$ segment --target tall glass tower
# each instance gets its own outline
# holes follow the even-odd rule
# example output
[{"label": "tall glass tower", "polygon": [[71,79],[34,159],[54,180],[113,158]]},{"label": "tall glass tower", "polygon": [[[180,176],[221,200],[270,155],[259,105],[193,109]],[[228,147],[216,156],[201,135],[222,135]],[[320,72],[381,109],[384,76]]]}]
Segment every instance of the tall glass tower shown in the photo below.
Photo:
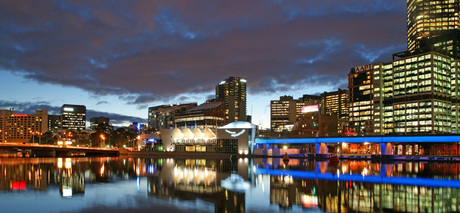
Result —
[{"label": "tall glass tower", "polygon": [[454,56],[458,56],[460,44],[460,24],[459,20],[460,0],[407,0],[407,41],[408,51],[412,53],[419,51],[433,50]]},{"label": "tall glass tower", "polygon": [[247,86],[246,88],[247,80],[239,77],[230,77],[222,81],[216,86],[216,99],[223,101],[225,109],[225,120],[227,124],[232,122],[239,121],[246,121],[246,108]]}]

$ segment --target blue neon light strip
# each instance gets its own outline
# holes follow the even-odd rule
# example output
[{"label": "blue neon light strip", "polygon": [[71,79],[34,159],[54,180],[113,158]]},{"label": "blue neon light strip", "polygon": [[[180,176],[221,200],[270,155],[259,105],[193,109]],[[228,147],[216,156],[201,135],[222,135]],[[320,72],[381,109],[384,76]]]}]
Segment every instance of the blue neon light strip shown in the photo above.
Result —
[{"label": "blue neon light strip", "polygon": [[460,142],[460,136],[391,136],[387,137],[347,137],[325,138],[300,138],[278,139],[263,139],[255,138],[255,144],[296,144],[319,143],[340,143],[344,142],[349,143],[362,143],[366,142],[371,143],[384,143],[389,142],[396,143],[394,142],[407,143],[409,142],[414,143],[423,143],[432,142],[445,143]]},{"label": "blue neon light strip", "polygon": [[357,174],[340,174],[340,175],[329,173],[321,173],[310,171],[279,170],[259,168],[256,168],[255,175],[264,174],[279,176],[291,176],[294,178],[315,179],[337,181],[353,181],[360,182],[379,183],[383,183],[397,185],[411,185],[416,186],[435,187],[439,187],[460,188],[460,180],[450,180],[427,178],[422,178],[418,177],[414,178],[406,177],[396,177],[374,176],[364,176]]}]

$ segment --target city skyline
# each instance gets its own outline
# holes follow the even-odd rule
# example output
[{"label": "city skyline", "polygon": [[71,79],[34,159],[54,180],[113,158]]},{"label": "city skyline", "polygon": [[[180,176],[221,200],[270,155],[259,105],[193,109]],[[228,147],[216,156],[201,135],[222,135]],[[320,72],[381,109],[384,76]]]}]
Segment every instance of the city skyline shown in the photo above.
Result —
[{"label": "city skyline", "polygon": [[271,101],[283,95],[299,96],[334,91],[340,88],[346,88],[349,68],[378,61],[390,61],[391,54],[406,50],[405,1],[303,2],[263,1],[190,3],[178,1],[158,2],[130,2],[126,5],[103,2],[74,3],[70,2],[41,3],[16,1],[0,3],[2,32],[0,60],[0,84],[5,92],[0,102],[0,108],[5,109],[13,107],[16,111],[28,113],[37,109],[57,109],[63,104],[78,104],[87,106],[89,117],[93,117],[89,111],[99,112],[93,115],[110,117],[113,122],[125,123],[137,119],[146,119],[148,107],[165,104],[192,102],[204,103],[206,99],[214,96],[214,86],[222,80],[231,76],[238,76],[248,79],[247,115],[252,115],[253,123],[268,129],[270,121],[268,107]]}]

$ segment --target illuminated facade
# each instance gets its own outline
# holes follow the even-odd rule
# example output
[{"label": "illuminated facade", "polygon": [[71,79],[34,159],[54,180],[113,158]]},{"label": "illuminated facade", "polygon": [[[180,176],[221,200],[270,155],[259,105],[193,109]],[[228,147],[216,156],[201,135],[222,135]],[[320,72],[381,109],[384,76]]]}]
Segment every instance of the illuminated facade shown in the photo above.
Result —
[{"label": "illuminated facade", "polygon": [[280,100],[272,100],[270,104],[270,116],[271,130],[277,132],[283,131],[286,127],[288,125],[294,126],[293,125],[296,121],[296,115],[297,101],[293,100],[293,96],[282,96],[281,95]]},{"label": "illuminated facade", "polygon": [[237,77],[230,77],[216,85],[216,99],[222,101],[223,101],[225,110],[225,118],[226,124],[237,121],[246,121],[247,117],[246,116],[247,89],[247,80],[243,78]]},{"label": "illuminated facade", "polygon": [[[380,87],[380,78],[373,75],[376,73],[378,74],[383,71],[383,63],[371,63],[373,64],[364,65],[352,68],[348,76],[349,102],[349,121],[354,132],[358,135],[369,135],[380,134],[380,127],[375,125],[374,123],[380,124],[380,119],[381,99],[379,95]],[[374,95],[374,90],[377,90],[377,95]],[[377,130],[374,134],[374,125]]]},{"label": "illuminated facade", "polygon": [[189,152],[217,152],[228,153],[251,154],[255,140],[256,126],[248,122],[238,121],[239,122],[234,122],[218,128],[211,128],[207,127],[203,128],[190,128],[186,127],[180,128],[179,127],[168,129],[160,129],[163,146],[166,151]]},{"label": "illuminated facade", "polygon": [[459,0],[407,0],[407,44],[409,52],[413,53],[420,49],[430,50],[434,50],[457,56],[458,56],[459,44],[459,38],[460,22],[459,17],[460,4]]},{"label": "illuminated facade", "polygon": [[346,134],[346,133],[350,132],[349,125],[349,116],[348,112],[349,108],[349,95],[348,90],[343,90],[339,88],[337,91],[329,92],[325,92],[321,94],[321,99],[320,106],[321,114],[326,115],[336,115],[338,120],[337,131],[338,135]]},{"label": "illuminated facade", "polygon": [[61,107],[61,119],[62,129],[75,130],[84,130],[86,127],[86,107],[82,105],[68,105],[66,104]]},{"label": "illuminated facade", "polygon": [[[35,115],[20,114],[14,114],[14,111],[11,111],[10,115],[2,116],[2,121],[3,127],[1,132],[4,133],[3,138],[3,142],[28,142],[35,135],[40,135],[44,133],[48,130],[48,110],[37,110]],[[34,143],[38,143],[37,139]]]},{"label": "illuminated facade", "polygon": [[305,106],[318,106],[320,100],[320,96],[310,95],[304,95],[301,98],[294,100],[292,96],[281,96],[279,100],[272,100],[270,104],[270,114],[271,130],[275,132],[292,131],[299,117],[304,113],[303,110]]},{"label": "illuminated facade", "polygon": [[189,104],[171,105],[173,106],[167,105],[162,105],[148,108],[148,128],[154,130],[158,130],[164,128],[170,128],[175,126],[175,117],[183,113],[188,110],[197,106],[197,103],[187,103]]}]

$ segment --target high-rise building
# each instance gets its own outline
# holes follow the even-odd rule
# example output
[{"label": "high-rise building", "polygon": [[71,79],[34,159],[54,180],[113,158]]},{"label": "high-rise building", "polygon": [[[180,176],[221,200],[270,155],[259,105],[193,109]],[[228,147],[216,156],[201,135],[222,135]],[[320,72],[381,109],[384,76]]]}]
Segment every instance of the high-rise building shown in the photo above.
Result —
[{"label": "high-rise building", "polygon": [[347,119],[348,117],[348,106],[349,100],[348,90],[343,90],[339,88],[337,91],[329,92],[325,92],[320,95],[321,97],[321,105],[320,103],[321,114],[328,115],[335,114],[337,115],[339,119]]},{"label": "high-rise building", "polygon": [[7,119],[11,117],[14,113],[14,110],[12,109],[8,110],[0,110],[0,130],[1,140],[0,142],[5,142],[5,135],[6,125]]},{"label": "high-rise building", "polygon": [[270,104],[270,112],[271,130],[277,132],[287,129],[287,125],[291,125],[291,131],[293,126],[296,121],[296,107],[297,101],[292,98],[294,97],[290,96],[282,96],[281,95],[280,100],[272,100]]},{"label": "high-rise building", "polygon": [[164,128],[170,128],[175,126],[175,116],[179,115],[183,113],[188,110],[197,106],[197,103],[187,103],[189,104],[171,105],[162,105],[148,108],[148,128],[151,130],[157,130],[157,131]]},{"label": "high-rise building", "polygon": [[[2,135],[2,142],[27,142],[35,135],[41,135],[48,130],[48,110],[36,110],[35,115],[20,114],[16,114],[11,109],[8,113],[8,110],[1,110],[0,115],[2,122],[2,127],[1,131]],[[35,141],[33,142],[37,143],[40,141]]]},{"label": "high-rise building", "polygon": [[64,104],[61,108],[61,127],[62,129],[75,130],[84,130],[86,127],[86,107],[82,105],[72,105]]},{"label": "high-rise building", "polygon": [[243,78],[237,77],[230,77],[216,85],[216,99],[223,101],[225,109],[225,119],[227,124],[232,122],[239,121],[246,121],[246,112],[247,90],[247,80]]},{"label": "high-rise building", "polygon": [[374,114],[375,116],[374,110],[379,103],[379,101],[374,101],[374,86],[375,82],[374,73],[380,73],[383,68],[383,63],[373,63],[352,68],[348,75],[349,103],[349,119],[351,126],[355,132],[359,135],[373,135],[375,131],[374,130],[374,120],[375,122]]},{"label": "high-rise building", "polygon": [[91,130],[97,130],[97,129],[100,125],[104,125],[106,129],[107,128],[108,128],[110,120],[110,119],[106,117],[101,116],[99,117],[94,117],[90,118],[90,126]]},{"label": "high-rise building", "polygon": [[460,0],[407,0],[407,43],[408,51],[394,54],[392,62],[388,63],[375,63],[358,67],[358,73],[354,67],[349,75],[350,105],[349,109],[350,121],[356,129],[358,134],[370,135],[375,134],[396,134],[400,135],[421,134],[447,134],[459,132],[458,118],[460,101],[459,90],[460,28],[459,16]]},{"label": "high-rise building", "polygon": [[294,125],[299,117],[300,116],[305,113],[305,107],[317,107],[314,109],[318,110],[318,105],[320,102],[320,96],[312,95],[303,95],[300,99],[295,99],[291,96],[281,96],[279,100],[272,100],[270,106],[270,111],[271,119],[270,117],[271,125],[271,130],[277,132],[286,131],[284,130],[291,131],[294,127]]},{"label": "high-rise building", "polygon": [[408,51],[412,53],[422,49],[430,51],[434,50],[447,54],[458,55],[459,51],[459,39],[460,21],[459,19],[460,5],[460,0],[407,0],[407,41]]}]

